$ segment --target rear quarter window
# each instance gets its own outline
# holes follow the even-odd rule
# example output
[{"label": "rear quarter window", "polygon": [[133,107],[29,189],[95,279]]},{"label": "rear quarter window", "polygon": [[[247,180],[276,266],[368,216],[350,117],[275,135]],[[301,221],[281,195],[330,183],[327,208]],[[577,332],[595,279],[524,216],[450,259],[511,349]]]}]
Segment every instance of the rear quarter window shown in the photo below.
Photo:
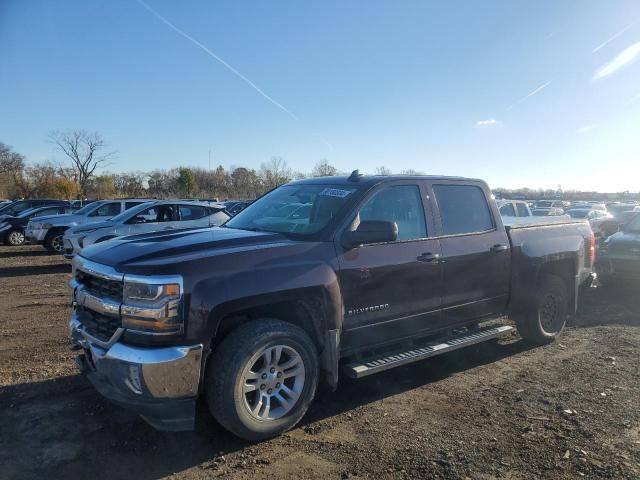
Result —
[{"label": "rear quarter window", "polygon": [[434,191],[441,218],[443,235],[450,235],[481,232],[494,229],[494,225],[487,200],[482,189],[473,185],[434,185]]}]

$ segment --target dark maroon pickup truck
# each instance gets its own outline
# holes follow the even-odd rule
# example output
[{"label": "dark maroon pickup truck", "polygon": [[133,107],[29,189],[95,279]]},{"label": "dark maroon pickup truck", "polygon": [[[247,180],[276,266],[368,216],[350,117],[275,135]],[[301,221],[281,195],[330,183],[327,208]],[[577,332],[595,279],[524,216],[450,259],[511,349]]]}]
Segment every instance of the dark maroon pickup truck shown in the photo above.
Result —
[{"label": "dark maroon pickup truck", "polygon": [[569,220],[539,220],[505,226],[485,182],[463,178],[420,176],[362,176],[355,172],[349,177],[323,177],[292,182],[267,193],[221,227],[157,233],[118,239],[91,246],[75,258],[71,283],[74,307],[69,327],[74,347],[84,350],[77,363],[96,388],[111,401],[136,411],[158,429],[179,430],[194,428],[196,397],[205,393],[212,415],[226,428],[241,437],[257,441],[289,430],[303,417],[322,381],[335,389],[341,375],[358,378],[497,337],[513,330],[510,324],[486,326],[483,321],[510,315],[523,339],[540,345],[552,341],[564,328],[567,314],[575,312],[581,287],[591,282],[595,240],[588,224]]}]

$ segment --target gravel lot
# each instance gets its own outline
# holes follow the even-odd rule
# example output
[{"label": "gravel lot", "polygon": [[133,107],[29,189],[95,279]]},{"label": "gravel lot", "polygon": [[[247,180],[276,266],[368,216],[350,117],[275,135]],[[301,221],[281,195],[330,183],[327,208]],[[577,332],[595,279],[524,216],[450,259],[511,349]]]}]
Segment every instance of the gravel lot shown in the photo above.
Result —
[{"label": "gravel lot", "polygon": [[583,299],[583,306],[559,342],[549,346],[531,349],[515,335],[357,381],[345,381],[336,393],[322,392],[299,427],[279,438],[256,445],[239,440],[217,427],[202,404],[195,433],[158,433],[135,416],[105,402],[76,371],[67,338],[69,261],[46,254],[41,247],[0,247],[0,252],[0,478],[216,478],[384,478],[519,479],[542,478],[640,478],[640,296],[637,291],[590,290]]}]

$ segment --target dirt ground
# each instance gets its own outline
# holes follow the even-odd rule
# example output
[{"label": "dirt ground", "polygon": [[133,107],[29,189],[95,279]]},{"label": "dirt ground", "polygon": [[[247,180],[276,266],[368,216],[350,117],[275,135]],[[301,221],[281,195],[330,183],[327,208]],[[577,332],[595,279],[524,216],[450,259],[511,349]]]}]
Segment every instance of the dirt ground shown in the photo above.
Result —
[{"label": "dirt ground", "polygon": [[366,478],[524,479],[539,478],[640,478],[640,292],[589,290],[583,299],[580,311],[559,341],[547,347],[530,348],[515,335],[356,381],[344,381],[336,393],[322,392],[300,426],[281,437],[257,445],[239,440],[218,427],[201,404],[196,432],[159,433],[139,418],[103,400],[76,371],[67,338],[69,262],[38,247],[1,247],[0,255],[0,479],[37,478],[133,478],[138,480],[161,478],[299,479]]}]

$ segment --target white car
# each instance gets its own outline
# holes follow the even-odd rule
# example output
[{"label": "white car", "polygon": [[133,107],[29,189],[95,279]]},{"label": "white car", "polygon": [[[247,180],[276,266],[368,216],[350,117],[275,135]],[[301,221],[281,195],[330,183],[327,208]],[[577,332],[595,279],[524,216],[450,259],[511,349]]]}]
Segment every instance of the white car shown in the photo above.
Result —
[{"label": "white car", "polygon": [[128,210],[106,221],[73,227],[65,232],[63,239],[65,257],[71,258],[84,248],[90,245],[118,237],[166,230],[196,228],[218,226],[227,221],[230,217],[224,210],[224,206],[199,202],[194,202],[174,200],[164,200],[148,202]]},{"label": "white car", "polygon": [[500,213],[502,217],[528,217],[532,216],[532,213],[527,202],[519,200],[498,200],[497,203]]}]

